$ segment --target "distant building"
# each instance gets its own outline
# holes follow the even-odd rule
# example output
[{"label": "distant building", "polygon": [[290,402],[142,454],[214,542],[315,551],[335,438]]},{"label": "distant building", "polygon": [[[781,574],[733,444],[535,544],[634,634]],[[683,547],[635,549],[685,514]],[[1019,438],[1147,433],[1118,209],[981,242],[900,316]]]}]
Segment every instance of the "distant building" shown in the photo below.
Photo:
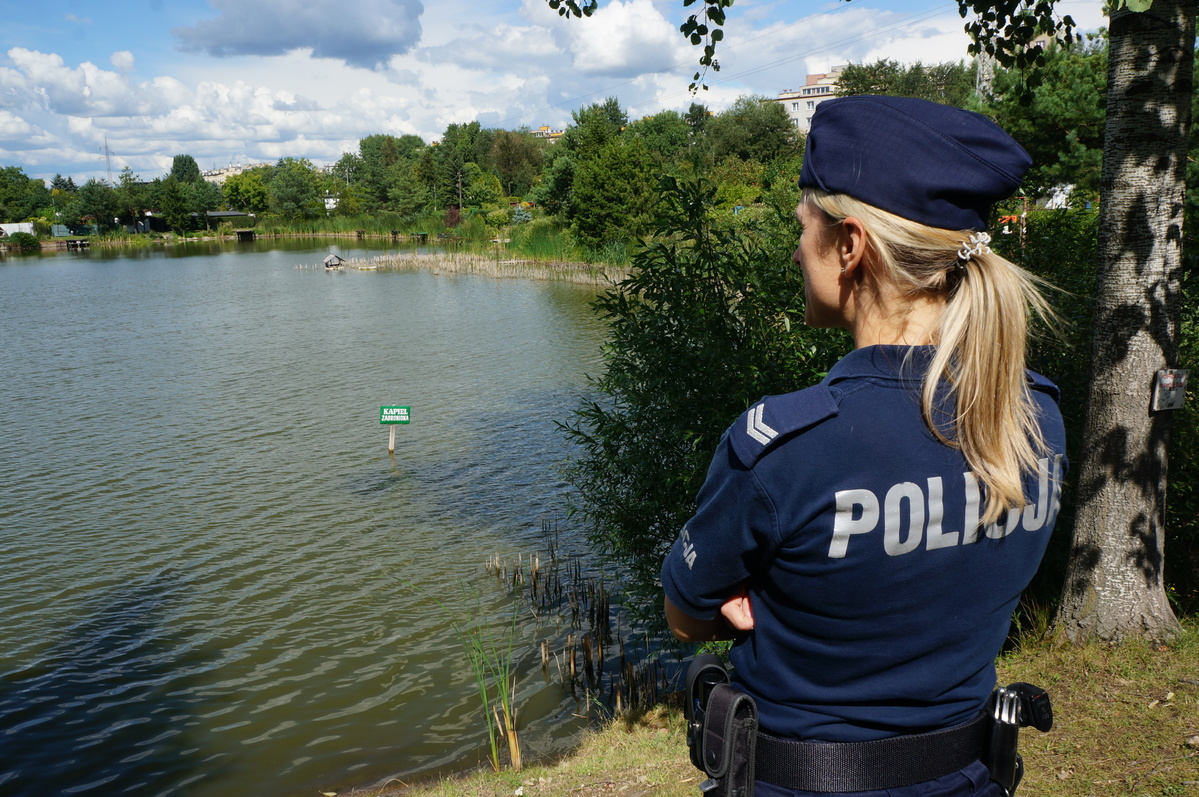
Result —
[{"label": "distant building", "polygon": [[564,130],[553,130],[549,125],[542,126],[537,130],[532,131],[533,136],[552,142],[556,141],[564,135]]},{"label": "distant building", "polygon": [[20,233],[35,234],[35,225],[31,222],[21,222],[17,223],[12,223],[0,224],[0,237],[6,237],[16,233]]},{"label": "distant building", "polygon": [[260,164],[239,164],[237,165],[231,164],[227,167],[200,172],[204,180],[217,184],[218,186],[223,184],[229,177],[238,175]]},{"label": "distant building", "polygon": [[838,93],[838,82],[841,74],[848,65],[834,66],[829,73],[807,75],[804,86],[799,90],[789,89],[780,92],[776,101],[783,105],[788,114],[800,131],[806,133],[810,128],[811,120],[817,106],[823,101],[836,97]]}]

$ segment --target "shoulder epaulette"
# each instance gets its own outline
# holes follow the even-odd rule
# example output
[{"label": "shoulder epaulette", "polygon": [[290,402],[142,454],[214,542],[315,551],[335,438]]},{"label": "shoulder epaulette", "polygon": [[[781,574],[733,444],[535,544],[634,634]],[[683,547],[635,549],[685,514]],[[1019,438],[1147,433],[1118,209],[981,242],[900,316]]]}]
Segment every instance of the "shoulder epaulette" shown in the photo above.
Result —
[{"label": "shoulder epaulette", "polygon": [[748,467],[752,467],[762,455],[776,443],[793,433],[812,426],[838,414],[838,404],[832,389],[822,383],[793,393],[766,397],[753,405],[733,424],[728,433],[730,443],[738,458]]},{"label": "shoulder epaulette", "polygon": [[1056,402],[1060,402],[1060,389],[1054,383],[1044,376],[1030,370],[1026,370],[1026,375],[1030,388],[1048,394]]}]

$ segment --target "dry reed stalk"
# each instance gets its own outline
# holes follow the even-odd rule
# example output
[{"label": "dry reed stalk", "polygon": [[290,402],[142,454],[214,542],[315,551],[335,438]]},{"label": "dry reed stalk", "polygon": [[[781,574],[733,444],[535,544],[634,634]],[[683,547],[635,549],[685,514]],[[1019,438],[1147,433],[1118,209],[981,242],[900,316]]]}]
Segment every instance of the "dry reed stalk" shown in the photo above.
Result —
[{"label": "dry reed stalk", "polygon": [[436,274],[447,273],[474,274],[499,278],[545,279],[582,284],[602,285],[626,275],[626,270],[604,265],[528,260],[502,260],[471,252],[420,253],[402,253],[378,255],[369,259],[351,258],[344,263],[345,267],[359,270],[428,271]]}]

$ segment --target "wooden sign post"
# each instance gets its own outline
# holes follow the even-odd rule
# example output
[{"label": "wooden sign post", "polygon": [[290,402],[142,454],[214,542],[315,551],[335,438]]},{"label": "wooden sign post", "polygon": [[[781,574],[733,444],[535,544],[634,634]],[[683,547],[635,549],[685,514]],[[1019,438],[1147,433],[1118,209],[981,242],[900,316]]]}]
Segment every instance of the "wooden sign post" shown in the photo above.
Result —
[{"label": "wooden sign post", "polygon": [[380,424],[391,426],[388,447],[389,453],[393,453],[395,449],[395,435],[396,425],[410,423],[410,406],[381,406],[380,411]]}]

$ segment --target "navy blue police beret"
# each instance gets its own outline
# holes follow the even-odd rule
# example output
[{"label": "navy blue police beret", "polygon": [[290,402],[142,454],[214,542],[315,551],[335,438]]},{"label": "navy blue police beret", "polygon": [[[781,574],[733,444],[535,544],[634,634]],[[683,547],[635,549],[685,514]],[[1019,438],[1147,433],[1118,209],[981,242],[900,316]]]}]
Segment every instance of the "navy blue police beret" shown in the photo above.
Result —
[{"label": "navy blue police beret", "polygon": [[986,230],[992,203],[1013,194],[1032,162],[1026,151],[1001,128],[980,114],[915,98],[862,95],[831,99],[818,105],[811,123],[799,184],[848,195],[899,216],[937,228]]}]

